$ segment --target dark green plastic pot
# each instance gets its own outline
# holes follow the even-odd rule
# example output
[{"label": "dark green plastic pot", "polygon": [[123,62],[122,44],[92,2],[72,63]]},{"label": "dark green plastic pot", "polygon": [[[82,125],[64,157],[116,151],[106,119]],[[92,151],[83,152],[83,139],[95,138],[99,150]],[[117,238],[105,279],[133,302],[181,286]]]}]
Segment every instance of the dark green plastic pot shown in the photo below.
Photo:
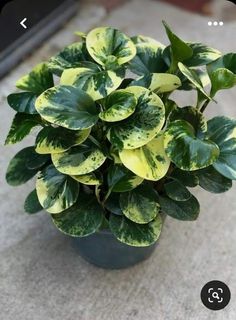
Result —
[{"label": "dark green plastic pot", "polygon": [[129,267],[134,265],[146,259],[151,255],[155,248],[157,243],[147,247],[135,247],[129,246],[118,241],[112,233],[108,230],[103,230],[89,236],[75,239],[75,245],[78,249],[80,254],[84,259],[93,264],[99,267],[109,269],[120,269]]}]

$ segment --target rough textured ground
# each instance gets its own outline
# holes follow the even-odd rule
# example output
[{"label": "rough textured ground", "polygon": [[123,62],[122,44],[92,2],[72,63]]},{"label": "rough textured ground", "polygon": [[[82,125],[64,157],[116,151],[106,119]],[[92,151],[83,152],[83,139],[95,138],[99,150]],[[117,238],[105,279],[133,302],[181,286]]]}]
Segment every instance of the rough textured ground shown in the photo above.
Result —
[{"label": "rough textured ground", "polygon": [[[1,147],[0,154],[0,280],[0,304],[1,320],[70,320],[74,319],[81,320],[184,320],[236,320],[236,276],[235,272],[236,258],[235,244],[236,240],[236,214],[235,187],[228,193],[220,196],[208,194],[200,190],[196,191],[201,203],[201,215],[196,223],[183,223],[167,218],[160,244],[153,256],[147,261],[127,270],[121,271],[106,271],[92,266],[78,256],[69,239],[53,228],[47,215],[43,214],[33,217],[25,215],[22,208],[25,197],[32,188],[33,182],[14,190],[5,184],[4,175],[9,160],[20,148],[32,141],[32,136],[19,146]],[[95,25],[112,25],[120,28],[130,34],[140,33],[152,36],[166,43],[166,39],[161,24],[163,18],[170,23],[179,35],[186,39],[206,42],[224,51],[236,51],[236,45],[231,36],[236,25],[232,23],[217,29],[207,27],[207,19],[199,16],[192,15],[166,5],[146,0],[133,0],[106,16],[103,8],[90,7],[85,10],[64,29],[55,36],[40,50],[22,64],[0,83],[1,117],[0,115],[1,145],[7,132],[13,113],[5,104],[5,97],[18,77],[30,70],[31,66],[53,54],[57,49],[73,40],[72,31],[79,29],[85,31]],[[201,303],[199,296],[201,288],[204,284],[213,279],[223,280],[231,287],[232,300],[225,310],[215,312],[207,310]],[[236,116],[235,102],[236,98],[235,89],[218,95],[219,104],[210,106],[207,115],[225,114]],[[180,95],[177,100],[183,105],[187,103]]]}]

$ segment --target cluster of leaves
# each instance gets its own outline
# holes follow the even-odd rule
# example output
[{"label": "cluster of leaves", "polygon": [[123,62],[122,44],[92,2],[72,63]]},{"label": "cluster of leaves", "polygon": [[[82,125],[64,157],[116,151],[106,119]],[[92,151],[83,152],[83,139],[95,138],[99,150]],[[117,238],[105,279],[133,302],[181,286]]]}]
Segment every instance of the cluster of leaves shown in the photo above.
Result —
[{"label": "cluster of leaves", "polygon": [[[50,213],[57,228],[66,234],[77,237],[87,236],[103,228],[109,228],[118,240],[132,246],[149,246],[157,240],[161,232],[163,214],[182,220],[195,220],[199,213],[199,203],[188,189],[199,185],[207,191],[218,193],[228,191],[236,177],[236,120],[221,116],[206,121],[203,112],[219,90],[231,88],[236,84],[236,53],[222,55],[219,51],[202,44],[185,42],[172,32],[168,25],[164,24],[171,45],[166,47],[160,43],[148,37],[138,36],[131,38],[119,31],[108,27],[94,29],[86,35],[80,33],[81,41],[68,46],[48,62],[38,65],[30,73],[19,80],[15,86],[23,91],[9,95],[8,103],[17,112],[6,140],[6,144],[18,143],[36,127],[40,127],[34,145],[21,150],[11,161],[8,168],[6,178],[10,185],[16,186],[24,183],[37,174],[36,189],[29,194],[25,202],[25,210],[29,213],[35,213],[43,209]],[[194,90],[197,94],[196,105],[180,107],[169,96],[176,90]]]}]

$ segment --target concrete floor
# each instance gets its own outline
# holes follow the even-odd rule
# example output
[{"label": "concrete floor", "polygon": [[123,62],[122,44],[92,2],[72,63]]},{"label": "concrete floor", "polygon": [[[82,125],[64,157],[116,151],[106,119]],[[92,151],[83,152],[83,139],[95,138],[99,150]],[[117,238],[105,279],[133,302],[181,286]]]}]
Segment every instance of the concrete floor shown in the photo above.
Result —
[{"label": "concrete floor", "polygon": [[[46,59],[60,47],[74,40],[72,31],[79,30],[85,31],[96,25],[110,25],[118,27],[131,35],[139,33],[151,36],[167,44],[161,23],[162,18],[168,21],[176,32],[187,40],[205,42],[224,51],[236,51],[236,44],[232,37],[236,27],[235,23],[227,24],[222,28],[208,28],[207,23],[208,19],[187,13],[167,5],[147,0],[133,0],[106,16],[103,7],[88,6],[61,31],[56,35],[42,48],[24,62],[0,83],[1,116],[0,121],[1,134],[0,165],[0,254],[0,318],[4,320],[73,320],[144,320],[232,320],[236,319],[236,276],[235,272],[236,260],[235,244],[236,240],[236,215],[235,186],[226,195],[213,195],[200,190],[195,191],[201,202],[201,214],[196,222],[184,223],[167,217],[159,247],[150,259],[130,269],[119,271],[108,271],[96,268],[83,260],[74,249],[70,239],[62,235],[51,225],[49,217],[44,213],[33,217],[25,214],[22,207],[26,195],[32,190],[33,181],[16,189],[7,186],[4,180],[5,171],[9,160],[17,151],[31,142],[34,137],[29,137],[20,145],[9,147],[2,146],[5,137],[11,121],[13,113],[4,101],[8,93],[14,90],[14,82],[21,75],[29,71],[32,66],[42,60]],[[200,291],[204,284],[213,279],[221,280],[229,285],[232,295],[231,303],[223,311],[210,311],[203,306],[200,300]],[[208,117],[218,114],[224,114],[236,117],[235,99],[236,94],[235,89],[218,94],[218,105],[212,104],[207,112]],[[180,104],[185,105],[187,100],[180,95],[177,98]],[[190,95],[187,105],[192,100]]]}]

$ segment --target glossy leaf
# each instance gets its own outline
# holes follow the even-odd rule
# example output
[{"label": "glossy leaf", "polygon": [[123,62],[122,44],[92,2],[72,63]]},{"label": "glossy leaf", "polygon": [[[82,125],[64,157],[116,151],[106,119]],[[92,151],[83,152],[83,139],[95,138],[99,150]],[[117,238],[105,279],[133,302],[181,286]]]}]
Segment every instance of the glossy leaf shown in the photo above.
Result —
[{"label": "glossy leaf", "polygon": [[119,196],[119,194],[115,193],[111,193],[107,200],[105,201],[104,205],[107,210],[112,213],[118,215],[123,215],[123,213],[120,207]]},{"label": "glossy leaf", "polygon": [[94,100],[98,100],[103,98],[109,95],[113,91],[119,87],[125,75],[125,71],[123,68],[119,68],[113,71],[109,70],[105,70],[101,69],[98,65],[94,64],[93,63],[92,67],[82,68],[76,68],[68,69],[64,71],[61,77],[61,82],[60,80],[61,85],[72,85],[88,93]]},{"label": "glossy leaf", "polygon": [[42,206],[41,205],[38,200],[38,195],[37,197],[36,189],[34,189],[27,197],[24,204],[24,208],[26,212],[30,214],[34,214],[39,212],[43,210]]},{"label": "glossy leaf", "polygon": [[219,90],[228,89],[229,89],[236,85],[236,75],[227,69],[225,68],[221,68],[214,71],[209,75],[211,80],[212,85],[211,90],[211,96],[215,96],[215,95]]},{"label": "glossy leaf", "polygon": [[134,94],[126,91],[126,89],[122,89],[116,91],[112,93],[102,102],[104,109],[104,111],[100,112],[99,117],[104,121],[111,122],[115,122],[123,120],[133,114],[138,101],[137,100]]},{"label": "glossy leaf", "polygon": [[195,108],[190,106],[186,106],[181,108],[175,107],[173,111],[170,114],[168,119],[168,123],[170,123],[176,120],[184,120],[191,124],[193,127],[195,131],[196,137],[200,138],[205,136],[207,131],[207,122],[204,116],[199,110]]},{"label": "glossy leaf", "polygon": [[116,63],[119,65],[123,64],[129,61],[134,57],[136,53],[136,49],[133,43],[130,38],[120,31],[109,27],[102,27],[93,29],[89,32],[86,38],[86,44],[88,52],[95,61],[104,66],[106,65],[109,66]]},{"label": "glossy leaf", "polygon": [[228,191],[232,186],[232,181],[229,179],[223,176],[214,169],[214,167],[210,166],[210,167],[197,171],[196,174],[199,180],[199,184],[201,187],[207,191],[214,193],[222,193]]},{"label": "glossy leaf", "polygon": [[198,90],[208,99],[211,100],[211,98],[206,92],[204,89],[202,84],[195,70],[190,69],[180,62],[179,61],[178,66],[179,68],[182,73],[196,88]]},{"label": "glossy leaf", "polygon": [[213,62],[207,65],[207,70],[210,75],[213,71],[214,71],[220,68],[225,68],[229,70],[233,73],[236,74],[236,53],[229,53],[222,56]]},{"label": "glossy leaf", "polygon": [[12,122],[11,127],[6,139],[5,144],[5,145],[10,144],[14,144],[21,141],[22,140],[31,132],[33,128],[37,126],[42,125],[41,117],[37,115],[26,114],[22,113],[17,113],[14,118]]},{"label": "glossy leaf", "polygon": [[220,150],[220,154],[218,158],[214,164],[213,162],[213,167],[221,174],[227,178],[234,180],[236,180],[236,120],[227,117],[219,116],[208,121],[208,132],[209,138],[213,141],[218,145]]},{"label": "glossy leaf", "polygon": [[87,129],[77,131],[73,130],[69,130],[61,127],[56,128],[49,126],[42,129],[37,136],[35,141],[36,147],[36,152],[41,154],[58,153],[68,150],[72,146],[78,145],[85,141],[89,135],[91,130]]},{"label": "glossy leaf", "polygon": [[16,93],[10,94],[7,98],[8,103],[11,108],[18,112],[30,114],[37,114],[37,110],[35,108],[35,103],[37,96],[37,95],[31,92],[22,92],[20,93]]},{"label": "glossy leaf", "polygon": [[103,164],[106,159],[105,155],[103,153],[96,145],[89,141],[88,141],[78,146],[73,147],[67,151],[60,153],[56,154],[52,154],[52,159],[53,163],[57,169],[61,172],[65,174],[74,175],[82,175],[87,174],[99,168]]},{"label": "glossy leaf", "polygon": [[91,59],[87,51],[86,46],[84,42],[77,42],[67,46],[60,52],[49,60],[48,66],[49,70],[60,77],[62,73],[65,69],[81,67],[85,67],[87,63],[88,66]]},{"label": "glossy leaf", "polygon": [[191,198],[191,194],[186,187],[177,180],[172,180],[170,181],[169,181],[164,184],[164,188],[167,195],[167,196],[173,200],[178,201],[185,201]]},{"label": "glossy leaf", "polygon": [[198,139],[195,135],[195,131],[193,127],[187,122],[183,120],[177,120],[170,123],[164,135],[164,142],[165,150],[167,155],[175,164],[179,168],[183,170],[191,171],[199,169],[206,167],[210,165],[216,161],[219,155],[219,148],[213,141],[209,140],[204,140]]},{"label": "glossy leaf", "polygon": [[186,201],[175,201],[167,197],[159,197],[159,202],[161,207],[161,211],[166,214],[176,219],[186,221],[191,221],[196,220],[199,214],[200,210],[200,206],[198,200],[192,195],[190,199]]},{"label": "glossy leaf", "polygon": [[7,169],[6,178],[8,184],[13,186],[17,186],[23,184],[29,180],[36,174],[38,170],[36,169],[31,170],[27,167],[27,163],[34,153],[34,147],[27,147],[18,152],[11,160]]},{"label": "glossy leaf", "polygon": [[53,87],[54,85],[53,79],[52,75],[47,66],[45,63],[41,63],[35,67],[34,68],[29,74],[22,77],[22,78],[17,81],[16,86],[17,88],[34,93],[34,94],[38,95],[40,94],[49,88]]},{"label": "glossy leaf", "polygon": [[143,178],[141,178],[133,173],[122,165],[113,165],[108,169],[107,180],[108,186],[110,191],[115,192],[126,192],[131,190],[135,188],[143,182]]},{"label": "glossy leaf", "polygon": [[196,174],[193,172],[184,171],[178,168],[175,168],[173,172],[172,170],[171,177],[172,177],[175,179],[176,179],[182,183],[184,185],[188,187],[195,187],[199,184],[199,180]]},{"label": "glossy leaf", "polygon": [[[141,75],[152,73],[156,73],[163,72],[167,71],[168,68],[164,61],[162,57],[162,51],[164,47],[161,43],[154,41],[147,41],[142,42],[141,40],[137,40],[136,47],[137,52],[134,58],[130,61],[128,66],[131,71],[136,74]],[[132,39],[134,42],[133,38]]]},{"label": "glossy leaf", "polygon": [[189,67],[194,67],[204,65],[206,65],[214,61],[220,57],[222,56],[221,52],[216,49],[210,47],[201,43],[188,43],[189,47],[193,50],[193,56],[188,59],[184,61],[185,65]]},{"label": "glossy leaf", "polygon": [[165,73],[153,73],[151,74],[147,74],[135,80],[130,83],[131,86],[139,86],[147,88],[154,92],[158,94],[161,93],[170,92],[175,90],[179,87],[181,86],[181,82],[179,78],[176,76],[171,74]]},{"label": "glossy leaf", "polygon": [[159,134],[159,136],[151,141],[143,147],[131,150],[123,149],[119,154],[120,158],[122,162],[126,167],[137,175],[145,179],[150,180],[156,181],[160,179],[165,176],[169,168],[170,162],[166,154],[164,149],[163,136]]},{"label": "glossy leaf", "polygon": [[159,205],[157,202],[157,196],[152,188],[147,186],[140,186],[135,189],[131,191],[124,193],[120,195],[120,206],[123,213],[128,219],[136,223],[145,224],[153,220],[157,215],[159,211]]},{"label": "glossy leaf", "polygon": [[59,213],[67,209],[73,205],[76,201],[78,197],[79,191],[79,184],[75,180],[68,176],[63,174],[56,170],[56,169],[52,164],[39,173],[36,183],[36,189],[38,198],[41,205],[46,211],[50,213],[55,214]]},{"label": "glossy leaf", "polygon": [[167,24],[167,23],[163,21],[163,22],[166,32],[171,44],[171,49],[172,59],[174,63],[183,61],[189,58],[193,55],[193,51],[191,47],[185,42],[179,38],[176,34],[174,34],[170,28]]},{"label": "glossy leaf", "polygon": [[97,122],[98,118],[99,110],[90,96],[85,92],[80,89],[76,88],[72,86],[56,86],[46,91],[41,95],[40,95],[36,101],[36,108],[40,115],[46,120],[51,123],[73,130],[77,130],[86,129],[91,127]]},{"label": "glossy leaf", "polygon": [[88,185],[100,185],[102,183],[102,179],[101,178],[96,176],[95,173],[92,172],[87,174],[81,175],[72,175],[71,177],[77,181],[83,184]]},{"label": "glossy leaf", "polygon": [[146,144],[154,138],[159,132],[161,130],[165,120],[165,109],[164,105],[162,101],[156,94],[151,92],[147,89],[142,87],[131,86],[125,90],[134,94],[138,100],[138,104],[137,105],[134,113],[128,118],[117,124],[111,125],[110,129],[108,133],[108,138],[114,147],[118,149],[134,149],[142,146]]},{"label": "glossy leaf", "polygon": [[100,227],[102,223],[103,219],[103,209],[98,203],[95,197],[84,193],[81,193],[79,196],[77,201],[75,205],[60,214],[56,215],[52,215],[53,222],[58,229],[62,232],[68,235],[75,237],[82,237],[87,236],[97,231]]},{"label": "glossy leaf", "polygon": [[159,215],[152,221],[147,224],[138,224],[131,221],[125,217],[112,214],[109,221],[109,225],[112,232],[119,241],[128,245],[138,247],[144,247],[149,246],[157,241],[161,233],[162,225],[162,221]]},{"label": "glossy leaf", "polygon": [[39,154],[33,150],[31,154],[26,161],[26,166],[27,168],[32,170],[36,169],[38,170],[45,166],[47,164],[51,161],[50,156],[50,155]]}]

